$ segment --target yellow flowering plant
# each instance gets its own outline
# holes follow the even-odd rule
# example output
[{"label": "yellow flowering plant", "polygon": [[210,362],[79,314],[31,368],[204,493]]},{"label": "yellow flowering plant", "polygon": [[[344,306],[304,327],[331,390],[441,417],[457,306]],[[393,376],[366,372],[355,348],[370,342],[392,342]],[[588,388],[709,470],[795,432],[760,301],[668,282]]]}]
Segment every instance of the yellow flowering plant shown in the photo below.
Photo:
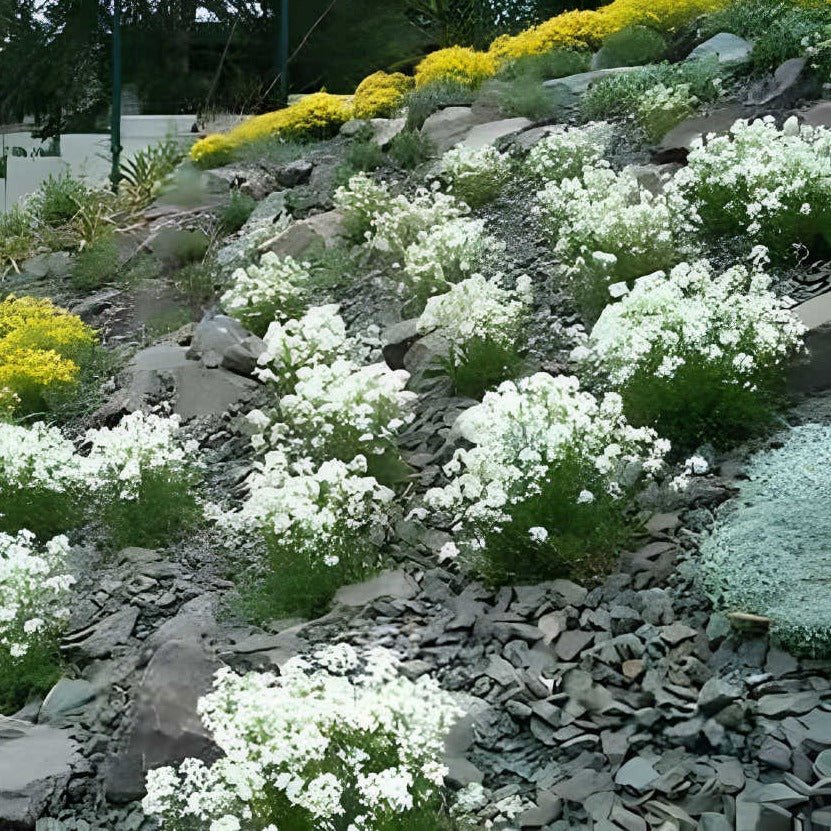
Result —
[{"label": "yellow flowering plant", "polygon": [[45,396],[49,391],[72,384],[77,381],[81,363],[97,341],[94,332],[78,317],[44,299],[10,295],[0,303],[0,411],[21,413],[33,412],[45,407]]},{"label": "yellow flowering plant", "polygon": [[495,74],[500,64],[495,55],[466,47],[455,46],[434,52],[426,56],[416,67],[415,80],[416,86],[420,88],[436,82],[452,80],[470,87],[476,87]]},{"label": "yellow flowering plant", "polygon": [[401,106],[405,95],[414,85],[413,79],[400,72],[390,74],[382,71],[378,71],[365,78],[355,91],[353,106],[354,117],[361,119],[392,116]]}]

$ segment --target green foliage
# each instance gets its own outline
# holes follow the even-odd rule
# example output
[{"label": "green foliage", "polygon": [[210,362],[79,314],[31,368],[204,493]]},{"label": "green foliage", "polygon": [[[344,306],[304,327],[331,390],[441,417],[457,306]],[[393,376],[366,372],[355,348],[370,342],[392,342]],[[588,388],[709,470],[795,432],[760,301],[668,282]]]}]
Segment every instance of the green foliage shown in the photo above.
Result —
[{"label": "green foliage", "polygon": [[231,234],[241,229],[256,207],[256,200],[238,190],[233,190],[231,195],[229,203],[220,210],[219,217],[219,227],[222,233]]},{"label": "green foliage", "polygon": [[440,361],[441,371],[449,377],[457,394],[461,396],[480,400],[485,392],[494,388],[503,381],[515,378],[522,368],[523,360],[517,349],[497,342],[489,338],[474,337],[457,349],[452,350],[450,356]]},{"label": "green foliage", "polygon": [[667,44],[662,34],[650,27],[637,25],[624,28],[608,36],[596,56],[596,67],[602,69],[618,67],[639,66],[658,62],[666,56]]},{"label": "green foliage", "polygon": [[56,643],[43,643],[31,647],[24,657],[13,661],[4,650],[0,647],[0,714],[12,715],[25,705],[32,697],[45,695],[60,677],[61,671],[60,655]]},{"label": "green foliage", "polygon": [[420,129],[428,117],[439,110],[451,106],[469,106],[475,100],[475,92],[468,86],[456,81],[449,80],[438,83],[430,84],[412,91],[405,96],[404,105],[408,108],[407,127],[411,129]]},{"label": "green foliage", "polygon": [[133,157],[123,161],[120,167],[120,190],[132,206],[137,208],[148,204],[157,194],[160,188],[184,158],[184,153],[179,143],[173,139],[167,140],[139,151]]},{"label": "green foliage", "polygon": [[207,305],[214,300],[219,279],[216,267],[212,262],[207,261],[188,264],[174,272],[172,276],[173,281],[178,290],[182,292],[190,303],[197,308]]},{"label": "green foliage", "polygon": [[498,78],[507,81],[513,81],[521,79],[543,81],[561,78],[587,71],[590,67],[591,58],[587,53],[566,49],[556,49],[549,52],[537,55],[529,55],[507,62],[499,72]]},{"label": "green foliage", "polygon": [[135,499],[120,499],[120,487],[117,482],[110,493],[103,493],[97,512],[106,531],[109,544],[115,550],[130,546],[153,548],[169,545],[196,527],[203,515],[195,494],[195,489],[199,482],[199,477],[193,469],[183,474],[163,467],[144,473]]},{"label": "green foliage", "polygon": [[304,143],[275,136],[270,136],[265,138],[241,144],[233,153],[233,160],[254,162],[268,166],[281,166],[297,160],[301,158],[308,153],[313,143]]},{"label": "green foliage", "polygon": [[374,133],[371,128],[367,128],[354,137],[347,148],[343,161],[338,167],[335,174],[335,185],[346,185],[351,177],[361,172],[371,172],[381,167],[386,161],[385,155],[381,148],[374,139]]},{"label": "green foliage", "polygon": [[[527,585],[561,577],[569,577],[579,581],[588,580],[609,572],[619,548],[632,536],[633,524],[626,511],[628,502],[625,498],[615,499],[608,494],[605,483],[591,464],[568,458],[551,469],[539,489],[518,504],[507,507],[510,521],[496,528],[486,523],[473,529],[484,544],[473,565],[491,585]],[[545,526],[550,532],[545,542],[534,542],[529,529]],[[595,494],[594,502],[578,503],[579,495],[585,488]]]},{"label": "green foliage", "polygon": [[89,189],[80,181],[66,173],[59,176],[50,175],[33,197],[33,204],[38,220],[47,225],[55,228],[70,222],[78,213],[81,207],[88,199]]},{"label": "green foliage", "polygon": [[164,230],[158,234],[154,241],[154,252],[169,265],[181,266],[201,261],[205,257],[211,241],[201,230],[189,230],[169,228]]},{"label": "green foliage", "polygon": [[480,100],[496,107],[507,117],[524,117],[534,121],[540,121],[553,118],[560,112],[561,104],[556,89],[546,87],[537,79],[531,76],[520,76],[511,80],[492,79],[484,84],[480,91]]},{"label": "green foliage", "polygon": [[166,336],[180,329],[193,321],[193,315],[189,309],[178,307],[173,307],[149,317],[145,322],[145,326],[148,338],[152,341]]},{"label": "green foliage", "polygon": [[115,239],[111,234],[100,238],[82,250],[74,259],[70,279],[75,288],[82,291],[89,291],[97,288],[111,281],[117,274],[119,263],[119,248]]},{"label": "green foliage", "polygon": [[15,269],[22,260],[31,255],[36,240],[32,224],[33,218],[27,210],[18,206],[14,206],[10,210],[0,214],[0,276],[9,269]]},{"label": "green foliage", "polygon": [[0,517],[0,531],[11,534],[15,534],[24,529],[32,532],[41,540],[46,540],[84,524],[84,514],[78,493],[70,491],[59,492],[30,486],[21,488],[11,487],[7,481],[0,479],[0,503],[3,507]]},{"label": "green foliage", "polygon": [[390,144],[388,154],[391,160],[400,167],[406,170],[412,170],[432,158],[435,153],[435,146],[431,140],[416,130],[406,129],[397,135]]}]

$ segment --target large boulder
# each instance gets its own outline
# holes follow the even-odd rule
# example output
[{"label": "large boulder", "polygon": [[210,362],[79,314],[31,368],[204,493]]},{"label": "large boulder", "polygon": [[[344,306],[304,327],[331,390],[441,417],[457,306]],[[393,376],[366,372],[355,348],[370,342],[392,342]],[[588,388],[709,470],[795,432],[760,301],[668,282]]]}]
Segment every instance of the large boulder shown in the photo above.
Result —
[{"label": "large boulder", "polygon": [[194,360],[200,360],[204,366],[211,368],[221,367],[241,375],[250,375],[257,365],[257,360],[266,348],[262,339],[250,333],[235,319],[225,315],[215,315],[201,321],[195,329],[187,357]]},{"label": "large boulder", "polygon": [[360,119],[353,119],[342,125],[340,132],[343,136],[352,138],[364,131],[370,133],[373,141],[382,149],[386,149],[397,135],[401,133],[406,127],[406,119],[402,117],[391,119],[382,118]]},{"label": "large boulder", "polygon": [[758,82],[750,91],[747,102],[748,105],[765,110],[790,108],[801,99],[811,96],[820,86],[805,57],[787,60],[777,68],[773,75]]},{"label": "large boulder", "polygon": [[709,113],[692,117],[684,120],[666,135],[656,149],[655,154],[656,162],[684,162],[694,142],[710,133],[726,133],[738,119],[747,118],[749,114],[747,108],[741,105],[733,104],[716,109]]},{"label": "large boulder", "polygon": [[731,33],[722,32],[712,37],[692,50],[686,60],[696,60],[714,57],[718,60],[720,66],[728,68],[741,65],[749,61],[753,48],[752,43]]},{"label": "large boulder", "polygon": [[452,106],[435,112],[426,119],[421,130],[422,134],[431,141],[438,153],[443,153],[461,142],[467,135],[471,129],[481,122],[470,107]]},{"label": "large boulder", "polygon": [[33,830],[37,821],[63,791],[74,772],[84,765],[68,732],[47,726],[35,725],[0,716],[0,827],[5,831]]},{"label": "large boulder", "polygon": [[478,149],[490,145],[495,145],[502,139],[522,131],[532,126],[532,122],[526,118],[519,117],[499,120],[477,125],[470,129],[461,144],[470,149]]},{"label": "large boulder", "polygon": [[270,251],[281,257],[289,257],[301,261],[315,250],[333,248],[343,240],[343,217],[340,211],[332,210],[310,216],[306,219],[291,224],[275,236],[262,243],[259,249],[260,253]]},{"label": "large boulder", "polygon": [[544,86],[550,88],[561,88],[568,93],[575,96],[583,95],[594,85],[605,78],[628,73],[639,69],[639,67],[616,67],[605,69],[598,69],[550,80],[544,82]]},{"label": "large boulder", "polygon": [[174,640],[161,645],[149,663],[135,695],[132,724],[122,750],[110,758],[106,771],[105,790],[108,801],[120,804],[136,800],[144,794],[147,771],[157,767],[176,764],[187,758],[200,758],[207,762],[214,761],[220,754],[197,713],[197,701],[212,688],[213,678],[220,665],[218,659],[202,644],[193,640]]}]

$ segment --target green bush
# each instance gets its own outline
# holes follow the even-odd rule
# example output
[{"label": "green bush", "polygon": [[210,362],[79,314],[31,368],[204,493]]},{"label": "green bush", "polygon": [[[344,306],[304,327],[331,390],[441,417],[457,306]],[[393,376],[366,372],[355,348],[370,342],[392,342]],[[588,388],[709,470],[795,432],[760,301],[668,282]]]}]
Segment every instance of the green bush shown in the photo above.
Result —
[{"label": "green bush", "polygon": [[231,194],[229,203],[221,209],[218,219],[220,231],[225,234],[232,234],[241,229],[256,208],[256,200],[238,190],[234,190]]},{"label": "green bush", "polygon": [[207,305],[215,299],[217,287],[219,283],[219,277],[216,266],[211,262],[200,262],[189,264],[175,271],[172,277],[174,284],[185,296],[192,305],[199,307]]},{"label": "green bush", "polygon": [[22,659],[12,660],[4,649],[0,648],[0,715],[11,715],[16,712],[35,696],[45,696],[61,675],[61,659],[57,644],[53,643],[40,643],[30,649]]},{"label": "green bush", "polygon": [[451,351],[449,357],[442,359],[440,365],[441,373],[449,377],[456,393],[461,396],[479,400],[489,390],[494,388],[503,381],[517,377],[524,363],[523,359],[516,347],[495,341],[490,338],[474,337],[463,345]]},{"label": "green bush", "polygon": [[390,144],[388,151],[390,159],[400,167],[406,170],[412,170],[432,158],[435,153],[435,146],[431,140],[416,130],[406,129],[397,135]]},{"label": "green bush", "polygon": [[34,230],[32,226],[33,218],[30,212],[18,206],[14,206],[9,210],[0,214],[0,276],[8,269],[15,269],[20,262],[32,254],[36,240]]},{"label": "green bush", "polygon": [[89,194],[89,189],[79,180],[73,177],[68,173],[58,176],[51,175],[41,186],[34,196],[32,202],[36,214],[39,220],[48,226],[56,227],[66,224],[77,215],[82,205],[87,201]]},{"label": "green bush", "polygon": [[565,77],[587,71],[590,67],[591,58],[587,53],[564,49],[557,49],[550,52],[538,55],[525,56],[506,63],[497,75],[499,79],[509,81],[524,79],[543,81]]},{"label": "green bush", "polygon": [[494,79],[485,83],[480,90],[480,99],[483,103],[495,106],[506,116],[527,118],[533,121],[541,121],[555,117],[561,110],[562,102],[556,88],[545,87],[538,79],[528,76],[522,76],[511,80]]},{"label": "green bush", "polygon": [[468,106],[472,104],[475,98],[476,94],[468,85],[449,80],[438,83],[430,84],[408,93],[404,100],[408,113],[406,126],[410,129],[420,129],[428,117],[439,110],[451,106]]},{"label": "green bush", "polygon": [[664,36],[651,27],[635,25],[620,30],[607,37],[595,58],[595,64],[598,69],[644,65],[658,62],[666,56],[667,44]]},{"label": "green bush", "polygon": [[75,288],[84,291],[93,290],[113,280],[117,275],[119,264],[119,248],[115,239],[111,234],[100,238],[95,242],[83,249],[75,258],[70,276],[70,280]]},{"label": "green bush", "polygon": [[374,133],[371,128],[360,132],[350,143],[344,156],[344,160],[338,167],[335,174],[335,185],[346,185],[353,176],[362,172],[371,172],[381,167],[385,162],[385,155],[381,148],[374,139]]}]

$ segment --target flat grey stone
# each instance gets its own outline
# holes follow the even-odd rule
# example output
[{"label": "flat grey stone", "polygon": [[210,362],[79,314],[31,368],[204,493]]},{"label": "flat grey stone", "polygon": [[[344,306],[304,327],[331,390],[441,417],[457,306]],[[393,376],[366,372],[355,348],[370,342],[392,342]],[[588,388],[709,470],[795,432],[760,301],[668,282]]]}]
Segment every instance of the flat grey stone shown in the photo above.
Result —
[{"label": "flat grey stone", "polygon": [[341,587],[335,595],[334,603],[350,607],[359,607],[367,605],[382,598],[411,599],[418,593],[418,587],[414,580],[403,570],[385,572],[363,583]]},{"label": "flat grey stone", "polygon": [[717,678],[712,678],[706,682],[699,693],[698,702],[698,710],[706,716],[714,715],[742,696],[741,690],[736,686]]},{"label": "flat grey stone", "polygon": [[777,68],[772,77],[765,79],[752,89],[748,99],[748,104],[762,108],[789,107],[811,92],[816,83],[809,72],[807,59],[803,57],[796,57],[786,61]]},{"label": "flat grey stone", "polygon": [[727,819],[724,815],[712,813],[703,813],[699,818],[697,831],[734,831]]},{"label": "flat grey stone", "polygon": [[495,145],[501,139],[520,132],[532,126],[532,122],[526,118],[518,117],[505,119],[474,126],[467,134],[461,143],[462,146],[471,149],[480,149],[486,146]]},{"label": "flat grey stone", "polygon": [[276,178],[280,185],[287,188],[291,188],[308,182],[315,166],[307,160],[299,159],[288,163],[279,168],[276,173]]},{"label": "flat grey stone", "polygon": [[717,58],[720,66],[727,67],[740,65],[749,61],[753,48],[752,43],[731,33],[722,32],[717,34],[695,48],[688,56],[687,60],[696,60],[713,56]]},{"label": "flat grey stone", "polygon": [[41,707],[38,717],[39,723],[47,724],[65,714],[84,706],[96,697],[97,691],[95,687],[86,680],[61,678],[50,691],[47,695]]},{"label": "flat grey stone", "polygon": [[480,122],[470,107],[451,106],[430,115],[425,121],[420,132],[433,143],[438,153],[443,153],[456,145],[464,139],[470,130]]},{"label": "flat grey stone", "polygon": [[705,115],[695,116],[685,120],[664,136],[656,151],[657,158],[662,161],[682,160],[695,141],[710,133],[726,133],[737,120],[748,117],[747,109],[741,105],[731,104],[717,109]]},{"label": "flat grey stone", "polygon": [[[819,696],[811,691],[803,693],[788,693],[763,696],[758,703],[758,712],[762,715],[769,717],[781,717],[789,715],[804,715],[819,705]],[[831,721],[831,713],[828,717]]]},{"label": "flat grey stone", "polygon": [[667,626],[659,627],[660,637],[672,646],[675,646],[684,641],[695,637],[698,633],[696,630],[680,622],[676,622]]},{"label": "flat grey stone", "polygon": [[582,95],[592,86],[605,78],[635,71],[639,67],[615,67],[617,68],[601,69],[580,73],[562,78],[544,81],[544,87],[562,87],[573,95]]},{"label": "flat grey stone", "polygon": [[821,777],[831,777],[831,750],[824,750],[818,754],[814,762],[814,767],[817,773]]},{"label": "flat grey stone", "polygon": [[216,315],[200,322],[194,331],[187,357],[194,360],[200,360],[208,367],[215,368],[220,366],[241,375],[250,375],[257,365],[258,358],[266,349],[264,342],[258,337],[250,333],[235,319],[225,315]]},{"label": "flat grey stone", "polygon": [[769,766],[782,770],[790,770],[792,761],[792,755],[790,749],[783,743],[769,736],[764,741],[758,753],[758,757],[759,761]]},{"label": "flat grey stone", "polygon": [[97,658],[103,658],[111,655],[114,647],[126,644],[132,633],[139,616],[139,608],[129,606],[105,618],[93,626],[92,632],[80,642],[73,642],[73,646],[90,657]]},{"label": "flat grey stone", "polygon": [[626,762],[615,774],[615,783],[623,787],[629,787],[635,790],[642,791],[647,790],[650,784],[658,778],[659,774],[648,760],[642,757],[636,757]]},{"label": "flat grey stone", "polygon": [[562,799],[546,792],[541,792],[537,797],[534,807],[527,810],[520,815],[517,820],[521,828],[543,828],[562,817],[563,807]]},{"label": "flat grey stone", "polygon": [[614,784],[610,773],[606,771],[597,771],[587,768],[578,771],[568,778],[554,785],[551,790],[556,795],[569,802],[582,803],[591,795],[605,791],[614,791]]},{"label": "flat grey stone", "polygon": [[593,641],[595,633],[581,630],[571,630],[563,633],[559,636],[555,648],[555,652],[558,658],[564,661],[571,661],[585,648]]}]

